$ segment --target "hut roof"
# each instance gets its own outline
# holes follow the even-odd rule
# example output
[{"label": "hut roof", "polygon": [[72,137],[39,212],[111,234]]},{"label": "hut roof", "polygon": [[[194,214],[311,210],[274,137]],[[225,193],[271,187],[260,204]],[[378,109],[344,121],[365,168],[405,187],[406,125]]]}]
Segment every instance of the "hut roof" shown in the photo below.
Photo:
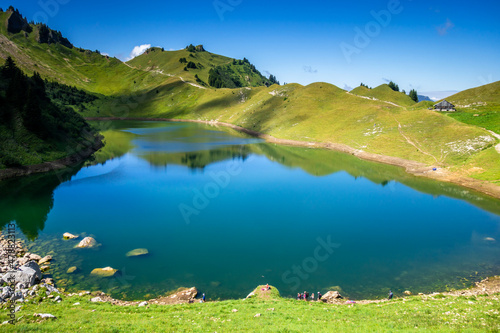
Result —
[{"label": "hut roof", "polygon": [[455,106],[449,102],[445,100],[442,101],[434,105],[437,108],[454,108]]}]

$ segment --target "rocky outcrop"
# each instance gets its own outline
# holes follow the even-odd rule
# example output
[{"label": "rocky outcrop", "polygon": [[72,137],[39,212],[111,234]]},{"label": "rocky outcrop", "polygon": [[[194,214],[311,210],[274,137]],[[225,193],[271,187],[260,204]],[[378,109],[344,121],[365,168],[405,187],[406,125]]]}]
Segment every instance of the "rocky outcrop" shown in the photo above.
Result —
[{"label": "rocky outcrop", "polygon": [[91,237],[85,237],[79,244],[74,247],[79,248],[92,248],[97,246],[98,245],[95,239]]},{"label": "rocky outcrop", "polygon": [[43,44],[43,43],[48,44],[59,44],[71,49],[73,46],[68,39],[62,36],[61,32],[52,30],[45,24],[37,25],[38,29],[36,37],[36,42]]},{"label": "rocky outcrop", "polygon": [[26,33],[28,33],[32,32],[32,28],[29,24],[27,20],[21,15],[17,9],[15,9],[11,6],[7,11],[7,13],[12,13],[9,17],[6,22],[6,27],[8,32],[13,33],[18,33],[22,31]]}]

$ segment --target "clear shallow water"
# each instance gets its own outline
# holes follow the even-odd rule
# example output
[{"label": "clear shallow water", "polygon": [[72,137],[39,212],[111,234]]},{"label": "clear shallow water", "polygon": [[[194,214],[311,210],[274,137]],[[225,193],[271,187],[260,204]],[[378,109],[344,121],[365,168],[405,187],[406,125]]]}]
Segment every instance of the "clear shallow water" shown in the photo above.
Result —
[{"label": "clear shallow water", "polygon": [[[268,283],[276,286],[284,296],[292,296],[301,291],[322,292],[334,288],[353,298],[386,296],[388,290],[426,292],[466,286],[483,277],[500,273],[500,242],[487,239],[500,240],[500,202],[459,187],[407,175],[399,168],[363,161],[351,156],[329,151],[271,145],[227,130],[193,124],[126,121],[99,123],[108,144],[88,166],[0,183],[0,224],[15,220],[35,253],[54,255],[51,274],[69,289],[100,289],[119,297],[133,299],[154,297],[179,287],[195,286],[212,299],[245,297],[256,285]],[[72,249],[78,241],[62,241],[63,232],[93,236],[102,245],[96,250]],[[93,268],[108,266],[119,269],[121,273],[116,278],[98,279],[88,276]],[[124,254],[136,248],[148,248],[150,255],[129,259]],[[78,273],[69,275],[64,272],[71,266],[78,266]]]}]

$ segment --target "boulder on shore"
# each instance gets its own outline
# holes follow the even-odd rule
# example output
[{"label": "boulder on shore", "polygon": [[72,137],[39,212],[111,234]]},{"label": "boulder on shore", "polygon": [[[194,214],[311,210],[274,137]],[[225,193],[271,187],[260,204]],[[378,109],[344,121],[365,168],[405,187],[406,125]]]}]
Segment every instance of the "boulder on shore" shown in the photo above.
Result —
[{"label": "boulder on shore", "polygon": [[138,248],[140,249],[135,249],[128,252],[126,254],[127,257],[132,257],[141,256],[149,254],[149,251],[145,248]]},{"label": "boulder on shore", "polygon": [[63,239],[68,240],[75,239],[79,237],[79,236],[71,234],[71,233],[66,232],[66,233],[63,234]]},{"label": "boulder on shore", "polygon": [[194,300],[198,293],[197,289],[194,287],[190,288],[181,288],[173,294],[168,296],[150,300],[149,303],[152,304],[163,304],[161,305],[170,304],[181,304],[190,303],[194,302]]},{"label": "boulder on shore", "polygon": [[115,275],[118,271],[117,269],[114,269],[110,267],[107,267],[103,268],[94,268],[96,269],[92,270],[91,275],[99,277],[111,277]]},{"label": "boulder on shore", "polygon": [[337,291],[328,291],[325,295],[324,294],[320,300],[327,303],[334,303],[338,302],[343,298],[339,292]]},{"label": "boulder on shore", "polygon": [[12,281],[23,284],[26,289],[32,286],[37,282],[41,280],[42,274],[40,269],[37,263],[33,261],[31,261],[20,267],[18,271],[9,271],[3,275],[2,280],[7,282]]},{"label": "boulder on shore", "polygon": [[85,237],[79,244],[74,247],[79,248],[92,248],[97,246],[97,243],[95,239],[91,237]]}]

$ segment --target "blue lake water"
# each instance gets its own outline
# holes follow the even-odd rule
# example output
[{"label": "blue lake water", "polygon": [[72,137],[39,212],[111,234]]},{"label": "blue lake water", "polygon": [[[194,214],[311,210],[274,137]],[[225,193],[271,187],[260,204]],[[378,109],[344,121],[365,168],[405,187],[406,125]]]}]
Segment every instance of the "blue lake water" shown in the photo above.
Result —
[{"label": "blue lake water", "polygon": [[[305,290],[313,292],[335,289],[351,298],[384,297],[390,288],[397,294],[407,290],[417,293],[465,287],[484,277],[500,273],[500,201],[457,186],[411,176],[399,168],[360,160],[352,156],[331,151],[274,145],[225,129],[196,124],[125,121],[95,123],[106,137],[106,147],[96,154],[95,160],[79,167],[58,172],[1,182],[0,224],[16,221],[20,231],[27,239],[31,250],[42,255],[51,254],[55,257],[49,273],[63,286],[70,290],[104,290],[116,297],[128,299],[152,298],[177,288],[195,286],[210,299],[242,298],[256,286],[268,283],[277,287],[283,296],[292,296]],[[61,237],[64,232],[93,237],[102,245],[96,249],[73,249],[79,240],[65,241]],[[107,266],[121,270],[116,277],[104,279],[90,277],[91,269]],[[149,256],[131,258],[124,255],[135,248],[148,248]],[[66,269],[77,265],[78,273],[67,274]]]}]

